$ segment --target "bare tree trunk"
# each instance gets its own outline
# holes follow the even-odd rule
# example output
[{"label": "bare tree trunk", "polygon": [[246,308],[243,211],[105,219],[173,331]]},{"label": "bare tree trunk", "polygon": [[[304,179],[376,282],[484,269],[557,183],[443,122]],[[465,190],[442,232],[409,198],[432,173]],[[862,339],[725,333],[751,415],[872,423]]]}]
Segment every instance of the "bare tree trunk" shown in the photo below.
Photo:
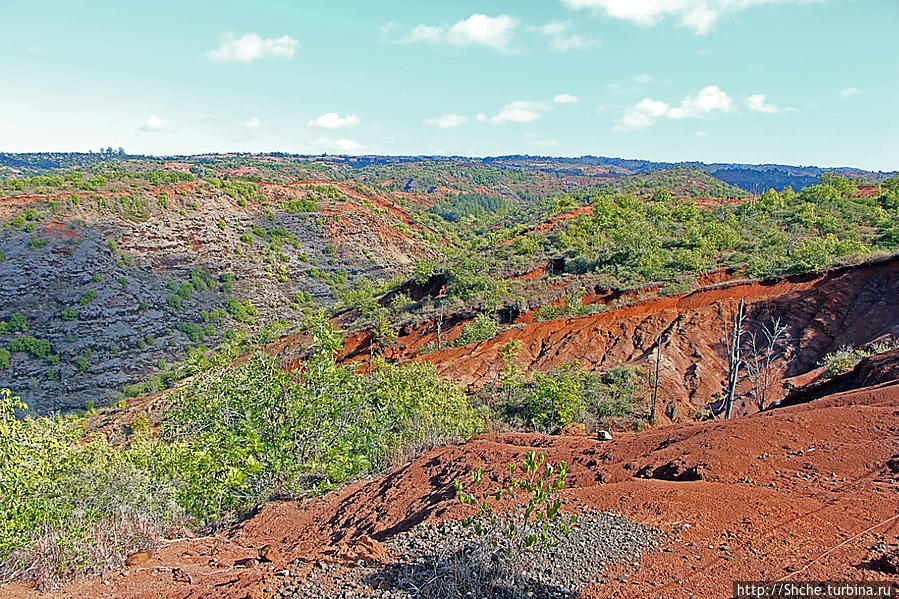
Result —
[{"label": "bare tree trunk", "polygon": [[730,346],[729,359],[729,377],[728,382],[727,397],[725,405],[725,419],[729,419],[731,416],[735,391],[737,382],[741,359],[740,346],[740,338],[742,335],[742,327],[744,315],[744,300],[741,298],[738,311],[734,316],[733,333]]},{"label": "bare tree trunk", "polygon": [[659,384],[661,353],[661,349],[663,341],[663,337],[661,334],[657,342],[657,357],[656,362],[654,384],[651,402],[651,408],[650,421],[655,423],[657,415],[657,396]]}]

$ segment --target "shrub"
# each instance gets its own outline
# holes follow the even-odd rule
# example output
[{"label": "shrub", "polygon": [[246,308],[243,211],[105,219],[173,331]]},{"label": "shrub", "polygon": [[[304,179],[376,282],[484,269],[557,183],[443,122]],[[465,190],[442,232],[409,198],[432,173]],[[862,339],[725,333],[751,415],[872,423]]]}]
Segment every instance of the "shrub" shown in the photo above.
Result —
[{"label": "shrub", "polygon": [[26,352],[38,358],[47,358],[51,352],[51,346],[49,341],[38,339],[27,335],[14,338],[9,344],[8,347],[9,352]]},{"label": "shrub", "polygon": [[495,315],[491,313],[481,313],[470,323],[464,327],[459,335],[453,342],[453,346],[462,346],[471,343],[483,341],[495,337],[499,331],[499,326]]},{"label": "shrub", "polygon": [[0,334],[20,332],[27,332],[28,328],[27,323],[27,318],[22,314],[17,312],[10,315],[7,321],[0,321]]},{"label": "shrub", "polygon": [[66,306],[61,312],[61,318],[65,321],[72,321],[78,318],[78,313],[77,309],[72,306]]},{"label": "shrub", "polygon": [[10,364],[11,356],[10,351],[4,348],[0,348],[0,369],[7,369]]},{"label": "shrub", "polygon": [[78,301],[79,305],[84,306],[90,303],[95,300],[98,296],[98,292],[93,289],[89,289],[83,293],[80,297]]},{"label": "shrub", "polygon": [[557,545],[559,539],[569,534],[578,521],[577,515],[562,515],[559,494],[565,487],[569,467],[563,460],[556,466],[546,461],[545,453],[526,452],[521,464],[512,463],[507,467],[508,473],[499,486],[489,485],[481,469],[471,473],[472,492],[466,491],[464,483],[457,479],[454,483],[459,502],[478,511],[461,522],[473,532],[473,537],[457,555],[463,557],[461,567],[451,569],[449,582],[454,588],[453,596],[508,596],[509,589],[526,588],[524,572],[528,571],[529,554],[536,551],[546,551]]}]

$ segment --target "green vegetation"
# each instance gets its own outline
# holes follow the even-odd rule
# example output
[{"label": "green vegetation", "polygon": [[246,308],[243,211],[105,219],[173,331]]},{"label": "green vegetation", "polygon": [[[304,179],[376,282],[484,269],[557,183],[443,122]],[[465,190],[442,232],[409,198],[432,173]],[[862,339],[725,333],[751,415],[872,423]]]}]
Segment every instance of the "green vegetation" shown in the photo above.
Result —
[{"label": "green vegetation", "polygon": [[62,320],[67,321],[72,321],[78,319],[78,312],[76,308],[72,306],[66,306],[61,312],[61,316]]},{"label": "green vegetation", "polygon": [[[179,522],[212,527],[274,496],[296,496],[323,491],[361,474],[379,470],[392,461],[437,443],[467,438],[481,429],[483,418],[459,389],[439,379],[433,366],[421,364],[398,366],[379,363],[369,377],[334,361],[343,339],[322,314],[306,320],[314,339],[302,378],[280,368],[273,359],[260,353],[241,366],[230,366],[231,353],[212,360],[198,378],[176,392],[159,431],[139,426],[127,444],[112,445],[102,436],[84,438],[84,421],[76,416],[17,419],[14,413],[26,407],[4,390],[0,396],[0,478],[5,492],[0,496],[0,558],[14,567],[3,570],[3,578],[20,575],[24,568],[36,564],[35,547],[51,548],[64,556],[50,573],[37,573],[57,583],[92,567],[90,541],[99,523],[119,527],[121,518],[142,521],[155,534]],[[145,540],[146,529],[129,534],[121,531],[118,552]]]},{"label": "green vegetation", "polygon": [[890,338],[872,343],[863,348],[856,348],[848,346],[844,346],[835,351],[824,356],[819,365],[825,367],[824,376],[830,378],[852,369],[864,358],[894,349],[899,348],[899,339]]},{"label": "green vegetation", "polygon": [[17,312],[12,314],[5,320],[0,320],[0,334],[14,333],[19,332],[28,332],[27,318],[22,314]]},{"label": "green vegetation", "polygon": [[499,326],[495,315],[490,313],[481,313],[470,323],[463,328],[460,334],[453,342],[453,346],[461,346],[490,339],[496,336],[499,331]]},{"label": "green vegetation", "polygon": [[16,337],[8,344],[7,349],[11,352],[26,352],[37,358],[50,358],[52,350],[50,342],[45,340],[26,335]]},{"label": "green vegetation", "polygon": [[94,289],[90,289],[84,292],[83,292],[78,301],[79,305],[84,306],[94,301],[98,296],[98,291]]}]

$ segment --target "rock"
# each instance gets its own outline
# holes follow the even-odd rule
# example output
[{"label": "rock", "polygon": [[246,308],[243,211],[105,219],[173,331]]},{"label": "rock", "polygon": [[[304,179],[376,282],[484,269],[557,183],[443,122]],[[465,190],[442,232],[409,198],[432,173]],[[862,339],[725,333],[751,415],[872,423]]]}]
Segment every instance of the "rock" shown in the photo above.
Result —
[{"label": "rock", "polygon": [[282,560],[282,555],[277,546],[271,544],[267,544],[258,549],[259,560],[262,562],[277,562]]},{"label": "rock", "polygon": [[601,441],[611,441],[612,437],[611,433],[605,430],[599,430],[597,433],[597,439]]},{"label": "rock", "polygon": [[235,560],[234,565],[236,567],[251,568],[256,566],[258,562],[256,558],[251,557],[248,557]]},{"label": "rock", "polygon": [[152,552],[148,550],[140,550],[127,555],[125,562],[126,566],[133,567],[139,566],[145,564],[152,557]]},{"label": "rock", "polygon": [[192,578],[187,572],[180,568],[172,568],[172,575],[173,581],[185,583],[192,584]]},{"label": "rock", "polygon": [[888,574],[899,574],[899,548],[890,552],[885,553],[873,560],[872,560],[870,564],[873,569]]},{"label": "rock", "polygon": [[586,427],[583,423],[576,422],[572,422],[563,426],[560,431],[560,435],[573,436],[587,436],[587,432]]}]

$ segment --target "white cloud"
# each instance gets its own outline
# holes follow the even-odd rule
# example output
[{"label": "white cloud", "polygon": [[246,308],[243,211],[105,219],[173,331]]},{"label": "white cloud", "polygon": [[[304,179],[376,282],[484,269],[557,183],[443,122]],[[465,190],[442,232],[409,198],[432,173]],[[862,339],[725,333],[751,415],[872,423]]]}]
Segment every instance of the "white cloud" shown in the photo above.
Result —
[{"label": "white cloud", "polygon": [[320,138],[312,142],[313,146],[327,150],[351,153],[357,152],[364,149],[365,146],[349,139],[342,138],[335,140]]},{"label": "white cloud", "polygon": [[753,6],[781,2],[800,2],[804,0],[560,0],[572,9],[591,9],[597,12],[601,11],[611,17],[631,21],[642,26],[653,26],[668,17],[678,18],[680,25],[693,30],[696,35],[704,35],[713,29],[717,21],[723,16],[739,12]]},{"label": "white cloud", "polygon": [[261,126],[261,122],[258,116],[253,116],[248,120],[244,123],[245,127],[250,128],[257,128]]},{"label": "white cloud", "polygon": [[722,90],[716,86],[712,85],[701,89],[696,96],[688,96],[682,100],[679,107],[673,107],[664,115],[671,119],[694,118],[698,118],[710,112],[715,111],[729,112],[734,109],[732,99]]},{"label": "white cloud", "polygon": [[649,74],[641,74],[634,77],[634,81],[638,83],[648,83],[652,81],[652,76]]},{"label": "white cloud", "polygon": [[844,100],[852,96],[860,93],[859,89],[855,87],[849,87],[841,91],[841,95]]},{"label": "white cloud", "polygon": [[466,123],[468,120],[467,116],[456,114],[446,114],[435,118],[426,118],[425,123],[444,129],[456,128]]},{"label": "white cloud", "polygon": [[703,137],[707,136],[707,132],[701,130],[697,130],[693,135],[696,137]]},{"label": "white cloud", "polygon": [[479,122],[484,122],[488,120],[487,114],[483,113],[478,113],[476,116],[476,120]]},{"label": "white cloud", "polygon": [[606,111],[609,107],[608,105],[599,105],[595,108],[597,113],[602,113]]},{"label": "white cloud", "polygon": [[699,118],[713,111],[730,112],[734,110],[733,100],[722,90],[716,86],[712,85],[702,89],[695,96],[689,95],[682,100],[678,106],[673,107],[664,101],[645,98],[636,104],[627,108],[615,126],[613,130],[622,131],[645,128],[654,124],[658,118],[664,117],[672,119]]},{"label": "white cloud", "polygon": [[535,121],[541,117],[543,112],[548,109],[548,104],[541,102],[535,102],[520,100],[509,103],[502,107],[498,114],[490,118],[492,124],[500,124],[508,122],[526,123]]},{"label": "white cloud", "polygon": [[442,25],[435,26],[424,24],[420,24],[414,27],[405,39],[410,42],[444,42],[459,46],[480,45],[505,50],[511,42],[518,24],[518,20],[512,16],[503,14],[496,17],[492,17],[481,13],[476,13],[465,19],[459,21],[452,26]]},{"label": "white cloud", "polygon": [[515,18],[508,15],[501,15],[493,18],[483,14],[474,14],[468,18],[458,22],[450,28],[446,35],[446,39],[449,43],[460,45],[480,44],[500,49],[505,48],[510,42],[518,22]]},{"label": "white cloud", "polygon": [[167,124],[167,119],[154,114],[150,114],[145,124],[141,128],[142,130],[149,131],[156,131],[161,130],[165,128]]},{"label": "white cloud", "polygon": [[248,33],[237,39],[231,33],[225,36],[218,47],[208,53],[208,58],[214,62],[242,62],[247,63],[257,59],[269,57],[280,57],[289,59],[293,57],[298,43],[296,39],[286,35],[276,38],[263,38],[255,33]]},{"label": "white cloud", "polygon": [[780,107],[774,104],[768,102],[766,96],[762,94],[753,94],[746,98],[744,102],[750,111],[768,114],[776,114],[780,112]]},{"label": "white cloud", "polygon": [[590,48],[599,45],[599,40],[588,38],[582,35],[569,33],[572,25],[571,21],[563,22],[551,22],[541,26],[527,28],[530,31],[537,32],[548,39],[549,48],[554,51],[559,52],[565,52],[573,50]]},{"label": "white cloud", "polygon": [[352,127],[358,125],[361,120],[355,115],[348,115],[344,117],[340,117],[336,112],[329,112],[309,121],[307,125],[311,127],[319,127],[333,130],[344,127]]},{"label": "white cloud", "polygon": [[580,98],[571,94],[565,93],[556,95],[553,99],[552,102],[556,104],[575,104],[580,102]]},{"label": "white cloud", "polygon": [[645,98],[627,109],[620,120],[615,125],[614,130],[619,131],[625,131],[644,128],[648,127],[655,123],[656,119],[666,114],[669,109],[669,105],[664,101]]},{"label": "white cloud", "polygon": [[444,34],[444,29],[441,27],[436,27],[420,24],[413,28],[408,37],[408,41],[417,42],[431,42],[440,41]]}]

